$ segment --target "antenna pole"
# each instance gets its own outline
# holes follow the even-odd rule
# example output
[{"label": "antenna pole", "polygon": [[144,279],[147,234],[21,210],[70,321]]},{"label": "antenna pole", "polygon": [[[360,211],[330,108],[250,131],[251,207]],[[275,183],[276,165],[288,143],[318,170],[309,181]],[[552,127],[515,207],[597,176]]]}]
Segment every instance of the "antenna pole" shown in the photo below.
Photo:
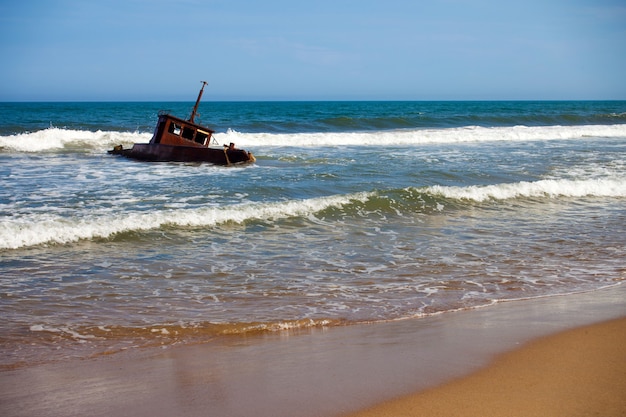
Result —
[{"label": "antenna pole", "polygon": [[190,122],[194,123],[195,115],[196,117],[198,107],[205,87],[208,83],[205,81],[200,81],[202,82],[202,86],[197,98],[197,100],[193,109],[191,115],[189,119]]}]

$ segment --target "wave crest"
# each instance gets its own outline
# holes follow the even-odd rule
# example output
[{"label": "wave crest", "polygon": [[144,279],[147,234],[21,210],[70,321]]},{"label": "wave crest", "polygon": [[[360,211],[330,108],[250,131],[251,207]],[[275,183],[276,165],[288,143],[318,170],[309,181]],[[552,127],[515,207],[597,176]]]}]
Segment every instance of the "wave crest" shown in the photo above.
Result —
[{"label": "wave crest", "polygon": [[34,132],[29,132],[6,136],[0,136],[0,149],[10,150],[16,152],[24,152],[29,153],[62,151],[66,150],[73,151],[98,151],[110,148],[118,144],[131,145],[137,142],[148,142],[152,134],[133,132],[95,131],[75,130],[52,127]]},{"label": "wave crest", "polygon": [[594,137],[613,138],[626,138],[626,124],[620,125],[553,126],[532,126],[492,127],[470,126],[454,128],[385,130],[360,132],[327,132],[276,134],[272,133],[243,133],[232,130],[214,135],[219,143],[233,142],[245,147],[262,146],[300,147],[349,146],[413,146],[417,145],[492,142],[511,142],[564,140]]},{"label": "wave crest", "polygon": [[626,183],[625,179],[605,178],[603,179],[569,180],[565,179],[550,179],[533,182],[521,182],[517,183],[462,187],[448,186],[433,186],[427,188],[430,193],[448,198],[481,202],[488,200],[504,200],[520,198],[565,197],[626,197]]},{"label": "wave crest", "polygon": [[65,244],[85,239],[108,239],[118,234],[154,230],[166,227],[210,227],[231,222],[240,224],[250,221],[273,221],[297,217],[308,218],[318,215],[329,220],[345,217],[357,217],[389,213],[399,215],[418,212],[426,214],[452,209],[462,209],[469,202],[499,201],[517,199],[570,198],[597,197],[626,198],[626,180],[622,178],[606,178],[577,180],[567,179],[549,179],[536,181],[460,187],[435,185],[426,187],[411,187],[401,190],[388,190],[276,202],[245,203],[223,207],[210,207],[173,209],[160,209],[150,212],[113,213],[69,218],[59,215],[37,215],[3,219],[0,223],[0,249],[14,249],[45,244]]},{"label": "wave crest", "polygon": [[[236,143],[239,147],[253,148],[257,146],[290,147],[364,146],[412,146],[428,144],[445,144],[462,143],[564,140],[594,137],[613,138],[626,138],[626,124],[613,125],[483,127],[479,126],[433,129],[413,129],[343,132],[285,133],[245,133],[230,129],[214,135],[217,143]],[[16,152],[56,152],[61,151],[84,152],[105,151],[119,144],[129,147],[134,143],[147,143],[151,137],[151,133],[130,132],[74,130],[51,127],[43,130],[7,136],[0,136],[0,149]]]},{"label": "wave crest", "polygon": [[213,226],[229,222],[240,223],[252,220],[274,220],[292,217],[305,217],[333,206],[339,207],[355,200],[367,199],[368,193],[358,193],[353,195],[341,195],[283,202],[261,203],[248,203],[224,207],[206,207],[194,209],[166,210],[159,210],[152,212],[134,212],[87,217],[79,219],[55,215],[48,215],[43,219],[22,218],[17,220],[7,219],[0,222],[0,249],[13,249],[44,244],[64,244],[85,239],[109,238],[119,233],[147,231],[169,226],[188,227]]}]

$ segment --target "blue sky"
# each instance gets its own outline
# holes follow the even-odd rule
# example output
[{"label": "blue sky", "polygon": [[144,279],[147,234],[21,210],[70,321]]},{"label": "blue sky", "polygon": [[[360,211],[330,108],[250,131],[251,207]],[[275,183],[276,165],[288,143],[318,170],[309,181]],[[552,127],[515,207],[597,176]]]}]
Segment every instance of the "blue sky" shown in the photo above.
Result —
[{"label": "blue sky", "polygon": [[626,2],[622,0],[331,0],[302,1],[292,0],[0,0],[0,101],[109,101],[194,100],[202,79],[209,81],[204,100],[431,100],[626,99]]}]

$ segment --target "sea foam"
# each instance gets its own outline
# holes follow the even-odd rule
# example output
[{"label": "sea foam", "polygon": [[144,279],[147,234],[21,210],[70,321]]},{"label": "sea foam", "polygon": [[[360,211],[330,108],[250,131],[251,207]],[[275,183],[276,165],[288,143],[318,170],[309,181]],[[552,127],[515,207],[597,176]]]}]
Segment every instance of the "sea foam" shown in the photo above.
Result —
[{"label": "sea foam", "polygon": [[[363,192],[346,195],[338,195],[300,200],[294,200],[277,202],[245,203],[223,207],[204,207],[188,209],[162,209],[151,212],[139,212],[113,213],[73,218],[53,214],[33,215],[17,218],[6,218],[0,221],[0,249],[13,249],[44,244],[63,244],[88,239],[109,238],[117,234],[132,231],[138,232],[158,229],[166,226],[183,227],[213,226],[230,222],[241,223],[252,220],[271,221],[294,217],[307,217],[331,207],[342,207],[348,204],[361,204],[377,194],[373,192]],[[480,202],[490,200],[504,200],[520,198],[567,198],[600,197],[621,198],[626,197],[626,179],[622,178],[578,179],[549,179],[532,182],[523,182],[461,187],[436,185],[418,189],[418,191],[447,198]]]},{"label": "sea foam", "polygon": [[168,225],[186,227],[212,226],[229,222],[242,223],[249,220],[273,220],[299,216],[305,217],[330,207],[339,207],[355,200],[364,201],[370,193],[357,193],[349,195],[341,195],[283,202],[259,203],[245,203],[224,207],[205,207],[193,209],[161,210],[150,212],[129,212],[121,214],[111,214],[79,218],[69,218],[59,215],[46,214],[45,217],[30,216],[16,219],[7,217],[0,222],[0,249],[13,249],[44,244],[63,244],[84,239],[109,238],[119,233],[157,229]]},{"label": "sea foam", "polygon": [[16,152],[31,152],[60,151],[64,150],[77,151],[99,151],[111,148],[118,144],[124,144],[128,145],[137,142],[148,142],[152,134],[133,132],[95,131],[95,132],[84,130],[74,130],[51,127],[47,129],[7,136],[0,136],[0,149],[10,150]]},{"label": "sea foam", "polygon": [[453,128],[392,130],[357,132],[294,133],[284,134],[256,133],[243,133],[231,130],[225,133],[219,133],[215,135],[218,142],[228,143],[233,142],[239,145],[248,147],[257,146],[304,147],[335,146],[406,146],[428,144],[445,144],[483,142],[543,141],[576,139],[593,137],[614,138],[626,138],[626,125],[587,125],[585,126],[537,126],[489,127],[472,126]]},{"label": "sea foam", "polygon": [[[614,138],[626,138],[626,124],[618,125],[554,126],[538,126],[486,127],[474,126],[437,129],[419,129],[341,132],[296,133],[281,134],[269,133],[248,133],[231,130],[215,133],[213,143],[219,145],[233,143],[240,147],[252,148],[259,147],[317,147],[340,146],[409,146],[427,144],[445,144],[483,142],[537,141],[577,139],[593,137]],[[146,143],[151,139],[152,133],[130,132],[74,130],[56,128],[50,128],[38,131],[7,136],[0,136],[0,149],[16,152],[54,152],[63,151],[88,152],[103,152],[119,144],[129,147],[134,143]]]},{"label": "sea foam", "polygon": [[442,186],[436,185],[427,188],[429,192],[449,198],[470,200],[480,202],[491,199],[500,200],[519,198],[554,197],[626,197],[626,178],[604,178],[598,179],[572,180],[568,179],[549,179],[532,182],[521,182],[490,185],[461,187],[451,186]]}]

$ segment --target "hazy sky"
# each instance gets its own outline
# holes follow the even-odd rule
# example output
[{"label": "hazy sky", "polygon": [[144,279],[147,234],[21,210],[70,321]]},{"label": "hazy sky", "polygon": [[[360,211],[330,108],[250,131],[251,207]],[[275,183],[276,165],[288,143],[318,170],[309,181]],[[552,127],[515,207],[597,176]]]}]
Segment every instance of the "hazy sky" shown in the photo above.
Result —
[{"label": "hazy sky", "polygon": [[202,80],[209,81],[204,100],[391,100],[626,99],[626,0],[615,0],[259,0],[0,0],[0,101],[133,100],[194,100]]}]

